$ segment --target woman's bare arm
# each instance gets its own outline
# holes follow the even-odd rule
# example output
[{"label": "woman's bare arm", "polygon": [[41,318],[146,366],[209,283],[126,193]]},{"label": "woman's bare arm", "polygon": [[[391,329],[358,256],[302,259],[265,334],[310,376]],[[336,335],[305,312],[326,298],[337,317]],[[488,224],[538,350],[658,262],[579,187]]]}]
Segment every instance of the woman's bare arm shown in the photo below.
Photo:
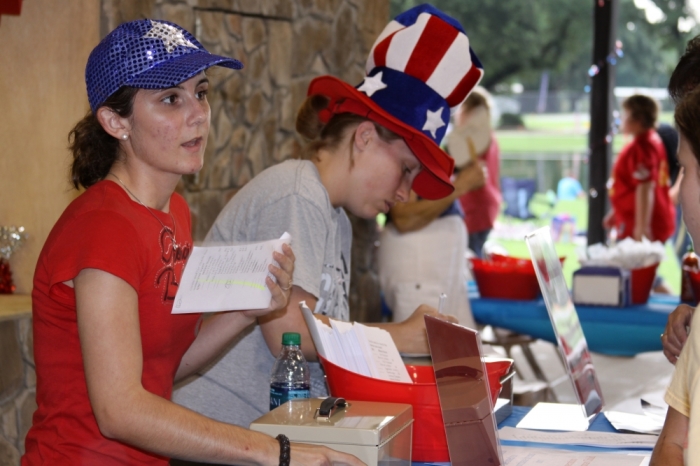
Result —
[{"label": "woman's bare arm", "polygon": [[245,328],[255,322],[255,318],[275,311],[280,308],[284,309],[290,302],[291,289],[285,292],[281,286],[287,287],[292,281],[295,258],[290,246],[283,245],[283,255],[274,251],[273,256],[280,266],[269,265],[269,270],[276,279],[276,283],[268,277],[266,281],[272,296],[270,307],[264,310],[224,312],[204,317],[202,324],[195,340],[183,357],[175,378],[176,381],[188,376],[205,366],[220,354],[233,340]]},{"label": "woman's bare arm", "polygon": [[650,466],[682,466],[684,463],[683,456],[683,452],[688,439],[689,418],[685,416],[673,408],[669,407],[662,431],[658,439],[651,458]]},{"label": "woman's bare arm", "polygon": [[654,200],[653,182],[643,182],[638,184],[635,193],[635,223],[633,231],[633,238],[637,241],[641,241],[643,236],[652,241],[651,230],[651,219]]},{"label": "woman's bare arm", "polygon": [[[286,332],[296,332],[301,334],[301,348],[305,358],[309,361],[317,361],[316,349],[310,334],[299,305],[299,301],[305,301],[307,305],[312,311],[315,310],[317,299],[314,295],[295,285],[292,288],[288,304],[285,308],[258,318],[265,341],[272,355],[275,357],[280,353],[282,345],[281,344],[282,334]],[[327,317],[323,322],[328,323]]]},{"label": "woman's bare arm", "polygon": [[[103,435],[157,454],[191,460],[230,464],[278,464],[279,446],[276,440],[263,434],[212,420],[171,402],[144,389],[141,383],[143,367],[137,293],[128,283],[109,273],[94,269],[85,269],[74,279],[79,333],[89,397],[99,428]],[[295,444],[292,449],[292,462],[307,464],[328,464],[332,461],[360,465],[356,458],[324,448]]]}]

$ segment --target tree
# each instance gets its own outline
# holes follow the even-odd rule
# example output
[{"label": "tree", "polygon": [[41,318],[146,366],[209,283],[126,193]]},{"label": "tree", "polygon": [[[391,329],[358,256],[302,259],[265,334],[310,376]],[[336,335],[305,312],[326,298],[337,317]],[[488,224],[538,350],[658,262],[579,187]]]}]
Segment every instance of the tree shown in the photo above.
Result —
[{"label": "tree", "polygon": [[618,28],[618,35],[623,45],[624,57],[618,64],[616,81],[618,85],[635,86],[666,87],[669,77],[688,41],[697,31],[692,29],[685,32],[678,29],[679,18],[684,18],[689,16],[684,2],[664,1],[657,1],[656,5],[663,14],[663,18],[657,22],[649,23],[645,11],[635,7],[635,3],[631,0],[626,0],[621,4]]},{"label": "tree", "polygon": [[[542,72],[548,71],[551,89],[582,89],[588,81],[588,70],[591,66],[594,0],[540,0],[533,2],[518,0],[432,0],[432,4],[460,21],[486,70],[482,85],[490,89],[501,83],[520,82],[528,89],[537,89]],[[679,19],[690,16],[685,0],[656,0],[656,4],[663,14],[663,19],[653,23],[649,22],[644,11],[636,6],[638,0],[619,0],[618,36],[623,42],[624,59],[618,60],[618,85],[664,86],[670,73],[692,32],[684,32],[678,29]],[[415,0],[391,0],[391,13],[395,15],[422,2]]]},{"label": "tree", "polygon": [[[482,83],[484,87],[493,88],[496,84],[509,81],[516,76],[520,82],[532,81],[537,82],[543,69],[555,72],[568,64],[568,58],[590,48],[590,37],[591,3],[580,0],[538,0],[535,8],[533,2],[514,0],[433,0],[432,4],[461,22],[475,52],[483,63],[486,70]],[[392,13],[396,14],[420,2],[412,0],[391,0]]]}]

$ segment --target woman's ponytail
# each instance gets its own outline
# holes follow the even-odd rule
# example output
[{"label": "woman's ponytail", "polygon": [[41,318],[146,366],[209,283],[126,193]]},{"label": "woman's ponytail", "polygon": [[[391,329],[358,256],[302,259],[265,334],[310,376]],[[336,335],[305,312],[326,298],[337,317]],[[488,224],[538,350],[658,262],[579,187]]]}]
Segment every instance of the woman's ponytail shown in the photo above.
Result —
[{"label": "woman's ponytail", "polygon": [[[112,166],[119,156],[119,141],[105,131],[94,113],[88,112],[74,127],[69,134],[69,147],[73,155],[73,162],[71,168],[71,181],[76,189],[87,188],[100,181],[106,177]],[[133,99],[138,89],[127,87],[122,87],[105,101],[104,106],[109,108],[121,117],[127,117],[131,115],[133,108]]]}]

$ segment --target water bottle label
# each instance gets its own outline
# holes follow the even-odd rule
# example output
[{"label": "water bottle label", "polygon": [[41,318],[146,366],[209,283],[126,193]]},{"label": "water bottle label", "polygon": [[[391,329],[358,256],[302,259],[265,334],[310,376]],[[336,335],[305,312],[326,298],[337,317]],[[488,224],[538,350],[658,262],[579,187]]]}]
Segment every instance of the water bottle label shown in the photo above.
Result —
[{"label": "water bottle label", "polygon": [[271,386],[270,391],[270,410],[271,410],[279,406],[292,399],[303,398],[310,398],[310,390],[307,388],[291,388],[280,386]]}]

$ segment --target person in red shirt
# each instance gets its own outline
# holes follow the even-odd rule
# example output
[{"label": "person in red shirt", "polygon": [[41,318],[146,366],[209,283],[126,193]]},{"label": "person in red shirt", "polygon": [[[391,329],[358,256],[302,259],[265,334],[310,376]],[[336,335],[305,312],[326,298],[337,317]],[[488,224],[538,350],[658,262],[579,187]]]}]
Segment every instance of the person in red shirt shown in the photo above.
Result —
[{"label": "person in red shirt", "polygon": [[268,268],[277,281],[266,279],[272,297],[269,309],[219,313],[203,320],[200,314],[172,314],[173,303],[192,244],[189,209],[184,199],[174,192],[181,176],[201,170],[212,115],[207,98],[209,83],[205,70],[213,65],[241,69],[239,61],[210,54],[189,32],[170,22],[143,19],[119,25],[91,52],[85,72],[90,112],[71,130],[72,183],[86,190],[67,207],[52,230],[38,259],[32,292],[34,349],[37,379],[37,408],[26,440],[22,466],[49,465],[167,465],[170,457],[229,464],[329,464],[335,462],[360,466],[358,458],[318,446],[290,444],[284,435],[276,438],[210,419],[169,401],[174,380],[184,378],[212,360],[258,317],[286,307],[291,290],[294,256],[288,245],[273,256],[279,265]]},{"label": "person in red shirt", "polygon": [[621,131],[634,137],[633,141],[623,148],[614,164],[612,177],[609,183],[609,194],[612,208],[604,219],[604,226],[609,229],[617,228],[617,240],[630,237],[639,242],[644,237],[652,241],[666,241],[675,231],[675,208],[669,196],[670,180],[665,148],[661,139],[654,129],[658,113],[658,105],[652,98],[642,95],[633,95],[622,103],[623,113]]},{"label": "person in red shirt", "polygon": [[484,185],[474,190],[470,190],[458,197],[464,213],[464,219],[468,232],[468,245],[475,253],[477,257],[482,257],[483,246],[492,230],[501,208],[502,199],[500,187],[500,150],[491,123],[491,117],[488,91],[478,86],[466,99],[454,116],[456,126],[462,130],[453,131],[449,137],[471,138],[471,144],[476,153],[472,155],[486,167],[486,181]]}]

